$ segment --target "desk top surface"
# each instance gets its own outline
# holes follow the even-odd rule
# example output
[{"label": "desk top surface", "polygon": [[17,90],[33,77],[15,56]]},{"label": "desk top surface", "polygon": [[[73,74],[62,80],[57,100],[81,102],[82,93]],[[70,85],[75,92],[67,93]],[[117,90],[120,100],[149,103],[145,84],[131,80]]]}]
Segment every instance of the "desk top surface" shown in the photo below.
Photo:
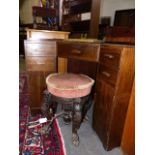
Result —
[{"label": "desk top surface", "polygon": [[27,29],[24,30],[34,32],[39,32],[52,33],[59,33],[70,34],[70,32],[62,31],[58,31],[46,30],[32,29],[27,28]]},{"label": "desk top surface", "polygon": [[93,44],[91,45],[96,44],[103,46],[107,45],[111,46],[115,46],[130,47],[134,47],[134,45],[133,44],[121,43],[115,43],[111,42],[113,43],[108,42],[110,43],[103,41],[105,40],[90,39],[63,39],[65,40],[60,40],[56,41],[59,43],[72,44],[89,44],[87,45]]}]

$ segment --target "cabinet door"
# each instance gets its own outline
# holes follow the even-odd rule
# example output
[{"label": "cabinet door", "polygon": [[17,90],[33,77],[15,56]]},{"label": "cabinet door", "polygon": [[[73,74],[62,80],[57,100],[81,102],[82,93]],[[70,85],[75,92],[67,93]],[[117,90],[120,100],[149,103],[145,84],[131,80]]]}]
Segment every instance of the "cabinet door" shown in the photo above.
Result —
[{"label": "cabinet door", "polygon": [[46,84],[45,82],[47,75],[51,73],[51,72],[35,71],[31,72],[28,72],[28,84],[29,94],[29,98],[31,113],[34,114],[40,112],[40,109],[43,97],[43,92],[46,88]]},{"label": "cabinet door", "polygon": [[105,149],[108,150],[109,146],[108,142],[108,138],[109,122],[110,117],[112,108],[114,92],[114,88],[102,81],[97,80],[96,85],[96,95],[94,108],[93,121],[93,126],[99,137],[103,143]]}]

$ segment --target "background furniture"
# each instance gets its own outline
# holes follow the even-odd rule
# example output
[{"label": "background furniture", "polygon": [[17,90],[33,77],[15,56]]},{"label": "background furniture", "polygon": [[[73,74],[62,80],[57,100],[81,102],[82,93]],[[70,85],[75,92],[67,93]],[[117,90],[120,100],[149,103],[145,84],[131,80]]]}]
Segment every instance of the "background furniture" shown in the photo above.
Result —
[{"label": "background furniture", "polygon": [[[59,0],[56,0],[52,1],[48,1],[48,3],[44,6],[43,7],[35,6],[32,7],[33,23],[33,28],[37,29],[52,30],[58,30],[59,28]],[[40,18],[39,23],[38,21],[38,17]]]},{"label": "background furniture", "polygon": [[135,9],[128,9],[126,10],[118,10],[115,12],[114,25],[115,26],[130,27],[134,28],[135,26]]},{"label": "background furniture", "polygon": [[[72,35],[70,36],[73,38],[79,38],[85,35],[85,37],[90,37],[97,38],[98,36],[99,15],[100,11],[100,0],[63,0],[62,15],[62,30],[70,31]],[[89,18],[87,17],[84,18],[86,19],[83,19],[84,13],[88,13],[87,14],[86,16],[90,16]]]},{"label": "background furniture", "polygon": [[99,28],[98,39],[102,40],[105,36],[106,35],[106,31],[107,27],[110,27],[110,23],[111,19],[110,17],[102,17],[101,19],[101,23],[99,24]]},{"label": "background furniture", "polygon": [[[27,40],[25,40],[24,44],[25,48],[26,64],[26,68],[28,75],[28,88],[30,96],[29,98],[31,113],[34,114],[40,112],[41,105],[43,97],[43,92],[46,88],[46,85],[45,80],[48,74],[52,73],[57,72],[57,61],[56,56],[57,58],[56,45],[56,39],[60,39],[67,38],[69,33],[65,32],[60,32],[54,31],[56,32],[50,31],[34,31],[30,31],[28,28],[27,35]],[[46,35],[48,39],[44,39]],[[42,35],[39,34],[41,33]]]},{"label": "background furniture", "polygon": [[134,45],[135,43],[135,30],[134,28],[119,26],[115,26],[111,27],[107,27],[106,29],[105,36],[104,40],[105,38],[105,42],[110,43],[129,44]]},{"label": "background furniture", "polygon": [[94,108],[93,119],[93,127],[103,143],[105,150],[109,150],[115,147],[120,146],[124,125],[127,110],[131,91],[134,77],[134,46],[115,44],[108,44],[104,43],[106,44],[101,45],[100,54],[99,64],[96,82],[96,92]]},{"label": "background furniture", "polygon": [[[102,39],[106,37],[107,42],[108,41],[114,42],[116,43],[119,42],[127,44],[131,43],[134,44],[135,32],[135,9],[127,9],[125,10],[116,10],[115,12],[114,23],[111,27],[110,24],[110,18],[108,17],[103,17],[101,20],[101,24],[99,26],[99,39]],[[107,39],[108,37],[108,40]]]}]

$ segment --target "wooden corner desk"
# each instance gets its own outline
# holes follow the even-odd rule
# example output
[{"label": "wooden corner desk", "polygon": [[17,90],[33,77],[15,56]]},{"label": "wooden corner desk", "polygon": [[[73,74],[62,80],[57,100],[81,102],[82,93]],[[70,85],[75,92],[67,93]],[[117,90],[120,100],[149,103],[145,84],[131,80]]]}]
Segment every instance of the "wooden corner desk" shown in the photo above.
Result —
[{"label": "wooden corner desk", "polygon": [[[97,134],[101,140],[105,149],[109,150],[115,147],[120,146],[127,110],[134,77],[134,46],[130,45],[103,43],[99,41],[93,40],[55,40],[54,43],[50,40],[43,40],[35,41],[30,39],[30,40],[25,41],[25,46],[26,58],[27,70],[29,74],[29,89],[32,99],[35,99],[30,103],[31,109],[40,108],[42,93],[45,87],[45,79],[47,75],[52,72],[66,72],[81,73],[86,74],[94,79],[95,79],[94,94],[94,102],[93,123],[93,127]],[[32,102],[34,103],[34,107],[32,103]]]}]

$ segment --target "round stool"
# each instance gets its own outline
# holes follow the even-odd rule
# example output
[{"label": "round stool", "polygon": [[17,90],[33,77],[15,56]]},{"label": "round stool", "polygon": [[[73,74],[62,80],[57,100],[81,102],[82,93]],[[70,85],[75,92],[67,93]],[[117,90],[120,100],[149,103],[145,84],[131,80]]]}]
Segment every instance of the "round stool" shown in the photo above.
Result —
[{"label": "round stool", "polygon": [[[72,141],[75,146],[79,145],[79,138],[77,132],[77,131],[80,127],[81,123],[87,112],[90,106],[90,95],[92,87],[94,83],[94,80],[87,76],[82,74],[64,73],[53,73],[55,74],[50,74],[46,79],[47,88],[46,95],[46,100],[42,110],[45,113],[49,113],[47,112],[51,104],[53,104],[60,103],[62,106],[62,110],[64,110],[64,121],[68,123],[68,122],[72,120]],[[57,109],[53,110],[56,111],[56,110]]]}]

